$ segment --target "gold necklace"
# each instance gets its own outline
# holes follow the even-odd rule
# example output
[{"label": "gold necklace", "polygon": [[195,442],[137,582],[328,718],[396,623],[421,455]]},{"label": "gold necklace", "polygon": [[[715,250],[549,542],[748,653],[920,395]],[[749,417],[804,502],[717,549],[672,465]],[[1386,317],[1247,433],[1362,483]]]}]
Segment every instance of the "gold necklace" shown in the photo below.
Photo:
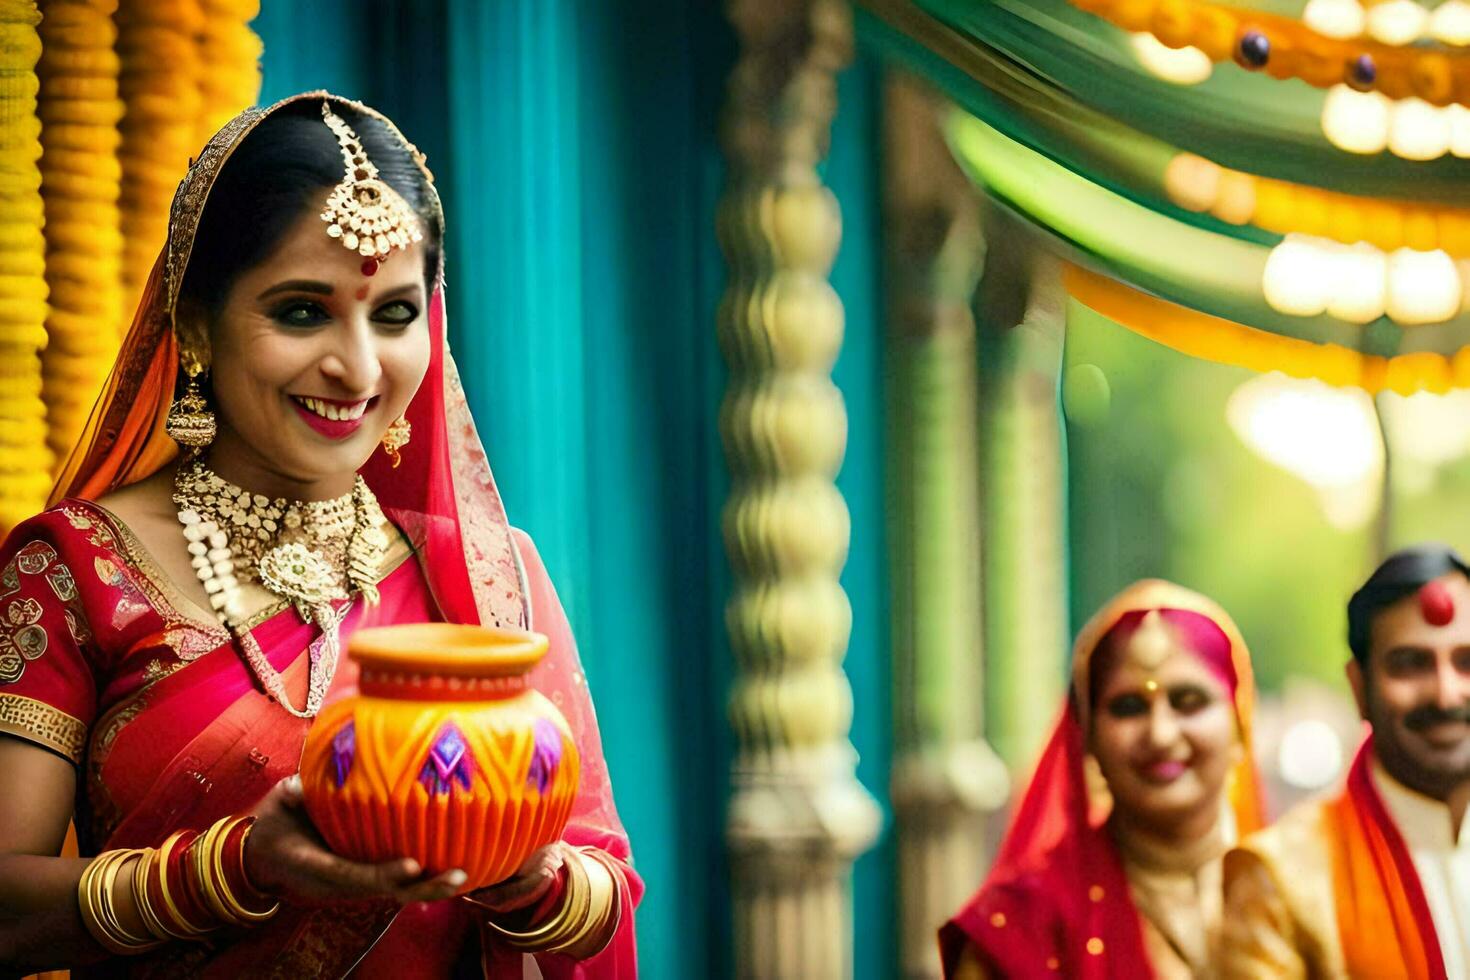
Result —
[{"label": "gold necklace", "polygon": [[[380,599],[375,579],[388,545],[381,508],[360,475],[350,493],[331,500],[304,502],[253,494],[219,477],[198,457],[178,466],[173,497],[192,563],[218,619],[238,641],[247,662],[268,694],[295,717],[312,718],[321,708],[338,660],[338,627],[349,605],[334,605],[359,593],[370,606]],[[246,625],[240,583],[255,582],[273,594],[292,602],[304,621],[315,623],[322,632],[321,641],[309,645],[310,673],[306,705],[300,710],[290,704],[280,673],[273,668]]]}]

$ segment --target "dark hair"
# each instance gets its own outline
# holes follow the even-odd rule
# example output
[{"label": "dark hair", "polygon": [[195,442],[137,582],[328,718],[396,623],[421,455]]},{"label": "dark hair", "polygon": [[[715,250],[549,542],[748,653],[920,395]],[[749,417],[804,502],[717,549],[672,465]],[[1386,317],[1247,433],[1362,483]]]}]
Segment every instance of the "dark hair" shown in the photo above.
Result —
[{"label": "dark hair", "polygon": [[1354,658],[1363,666],[1367,666],[1370,649],[1372,621],[1378,612],[1401,599],[1414,593],[1430,582],[1449,573],[1457,572],[1470,578],[1470,567],[1453,549],[1441,544],[1425,544],[1398,551],[1385,560],[1351,598],[1347,606],[1348,626],[1348,642]]},{"label": "dark hair", "polygon": [[[281,108],[260,123],[241,141],[224,165],[207,197],[180,291],[180,301],[214,318],[239,275],[267,259],[289,227],[329,189],[343,178],[344,166],[337,138],[322,120],[320,99],[304,99]],[[401,139],[380,120],[334,100],[332,108],[355,131],[381,179],[397,191],[418,214],[424,235],[426,281],[436,273],[442,230],[432,205],[433,193],[424,174]]]}]

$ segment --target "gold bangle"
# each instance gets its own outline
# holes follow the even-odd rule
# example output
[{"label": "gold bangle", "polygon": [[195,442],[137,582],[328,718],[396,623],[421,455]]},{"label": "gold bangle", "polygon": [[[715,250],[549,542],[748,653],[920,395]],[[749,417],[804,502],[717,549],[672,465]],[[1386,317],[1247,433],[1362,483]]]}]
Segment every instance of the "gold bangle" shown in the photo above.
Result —
[{"label": "gold bangle", "polygon": [[563,866],[567,875],[560,904],[547,921],[529,931],[519,932],[505,928],[491,919],[486,920],[487,927],[509,947],[526,952],[538,952],[546,950],[562,941],[579,926],[589,907],[590,886],[587,881],[585,868],[568,854]]},{"label": "gold bangle", "polygon": [[274,902],[269,909],[258,911],[250,909],[231,892],[223,863],[223,853],[225,842],[236,827],[248,818],[239,817],[228,819],[217,824],[218,832],[212,840],[209,850],[209,868],[212,873],[217,896],[230,915],[228,920],[234,924],[245,925],[257,924],[273,917],[279,908],[279,902]]},{"label": "gold bangle", "polygon": [[[159,937],[153,936],[150,932],[138,937],[125,927],[117,911],[116,902],[117,878],[131,868],[131,876],[136,876],[140,858],[145,857],[145,850],[129,850],[116,860],[104,879],[103,908],[110,926],[115,935],[141,948],[149,948],[159,943]],[[132,878],[130,877],[127,887],[130,892]]]},{"label": "gold bangle", "polygon": [[569,943],[585,928],[585,924],[592,912],[593,891],[586,866],[572,853],[568,855],[566,864],[569,870],[568,883],[574,883],[569,887],[566,914],[562,917],[561,928],[547,939],[544,949],[557,950]]},{"label": "gold bangle", "polygon": [[252,896],[262,901],[274,901],[278,907],[280,903],[271,894],[259,888],[251,879],[245,865],[245,850],[255,825],[254,817],[247,817],[249,824],[246,828],[240,842],[241,854],[240,862],[242,883]]},{"label": "gold bangle", "polygon": [[161,942],[152,938],[140,938],[127,931],[118,920],[112,907],[112,890],[118,873],[123,866],[144,852],[137,850],[124,849],[105,852],[93,860],[84,871],[78,884],[78,906],[84,926],[103,948],[117,955],[135,955],[157,947]]},{"label": "gold bangle", "polygon": [[98,895],[98,906],[99,918],[104,926],[121,943],[141,949],[153,945],[153,937],[133,935],[122,923],[116,911],[114,900],[117,877],[140,853],[135,850],[121,850],[115,852],[104,869],[99,872],[100,884]]},{"label": "gold bangle", "polygon": [[171,856],[179,841],[187,831],[176,831],[168,837],[160,847],[158,861],[160,892],[166,908],[179,929],[184,930],[186,934],[176,937],[187,939],[203,935],[211,931],[213,926],[208,924],[202,925],[191,920],[183,914],[169,889],[168,880],[168,869]]},{"label": "gold bangle", "polygon": [[152,873],[152,866],[158,855],[157,849],[149,848],[144,850],[138,865],[134,868],[131,882],[135,906],[146,927],[152,935],[161,939],[172,936],[172,933],[157,914],[147,896],[147,879]]},{"label": "gold bangle", "polygon": [[589,883],[589,903],[588,912],[577,930],[549,950],[579,959],[585,959],[595,955],[607,946],[616,930],[616,924],[620,917],[620,903],[618,899],[618,877],[608,862],[594,849],[577,849],[572,858],[582,863]]},{"label": "gold bangle", "polygon": [[191,844],[189,856],[195,883],[198,887],[210,912],[221,922],[230,922],[232,917],[214,888],[209,866],[211,841],[219,826],[218,822],[207,829]]}]

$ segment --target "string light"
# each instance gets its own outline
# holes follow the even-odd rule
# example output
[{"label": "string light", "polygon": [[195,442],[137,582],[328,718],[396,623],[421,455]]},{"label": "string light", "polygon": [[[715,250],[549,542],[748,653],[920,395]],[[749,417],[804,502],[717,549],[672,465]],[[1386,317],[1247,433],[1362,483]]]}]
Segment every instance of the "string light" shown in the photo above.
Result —
[{"label": "string light", "polygon": [[1363,35],[1366,22],[1365,13],[1358,0],[1310,0],[1303,12],[1302,19],[1311,28],[1321,34],[1338,39],[1350,39]]},{"label": "string light", "polygon": [[1404,159],[1424,161],[1436,159],[1449,151],[1451,141],[1450,120],[1447,112],[1415,97],[1410,97],[1393,103],[1389,133],[1388,148],[1394,154]]},{"label": "string light", "polygon": [[1467,292],[1461,276],[1470,273],[1470,263],[1456,263],[1445,251],[1400,248],[1389,254],[1366,242],[1349,245],[1311,236],[1290,233],[1269,255],[1262,275],[1262,294],[1276,312],[1303,317],[1326,313],[1345,322],[1366,323],[1385,315],[1403,326],[1444,322],[1459,314]]},{"label": "string light", "polygon": [[1360,154],[1373,154],[1381,152],[1387,147],[1392,116],[1393,101],[1377,92],[1358,92],[1344,84],[1331,87],[1324,101],[1321,118],[1321,124],[1325,136],[1333,145],[1345,151]]},{"label": "string light", "polygon": [[1213,63],[1203,51],[1193,46],[1173,48],[1166,45],[1151,33],[1139,32],[1131,35],[1130,43],[1136,58],[1150,72],[1163,80],[1182,85],[1198,84],[1208,79],[1212,75]]},{"label": "string light", "polygon": [[1374,39],[1387,45],[1402,46],[1415,42],[1426,32],[1430,18],[1429,11],[1412,0],[1385,0],[1385,2],[1374,3],[1366,10],[1366,31]]},{"label": "string light", "polygon": [[1470,5],[1462,0],[1446,0],[1430,16],[1428,34],[1434,39],[1443,43],[1458,46],[1470,45]]}]

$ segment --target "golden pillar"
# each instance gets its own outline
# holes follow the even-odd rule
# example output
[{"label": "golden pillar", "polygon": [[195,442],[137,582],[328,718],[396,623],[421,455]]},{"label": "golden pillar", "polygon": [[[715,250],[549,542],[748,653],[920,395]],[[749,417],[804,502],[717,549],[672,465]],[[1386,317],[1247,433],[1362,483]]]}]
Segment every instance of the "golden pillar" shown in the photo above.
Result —
[{"label": "golden pillar", "polygon": [[741,45],[730,81],[723,133],[730,174],[718,221],[729,274],[718,317],[721,346],[731,373],[720,422],[733,484],[723,517],[725,543],[736,581],[726,618],[737,670],[728,707],[737,742],[727,825],[734,903],[735,976],[800,980],[847,977],[852,971],[851,864],[875,839],[881,821],[877,805],[855,777],[856,754],[848,738],[853,698],[841,665],[851,626],[851,609],[839,581],[849,542],[849,515],[834,482],[846,447],[844,403],[830,377],[843,335],[843,308],[828,279],[842,233],[838,203],[818,174],[836,107],[836,74],[852,55],[851,13],[844,0],[733,0],[727,9]]},{"label": "golden pillar", "polygon": [[1007,770],[984,740],[978,396],[976,326],[971,307],[984,256],[977,192],[950,156],[940,125],[947,106],[913,77],[894,72],[886,79],[883,104],[885,225],[888,243],[891,517],[889,532],[893,589],[894,767],[891,785],[899,852],[900,952],[903,976],[912,980],[941,977],[935,932],[977,887],[987,862],[987,817],[1006,801]]}]

